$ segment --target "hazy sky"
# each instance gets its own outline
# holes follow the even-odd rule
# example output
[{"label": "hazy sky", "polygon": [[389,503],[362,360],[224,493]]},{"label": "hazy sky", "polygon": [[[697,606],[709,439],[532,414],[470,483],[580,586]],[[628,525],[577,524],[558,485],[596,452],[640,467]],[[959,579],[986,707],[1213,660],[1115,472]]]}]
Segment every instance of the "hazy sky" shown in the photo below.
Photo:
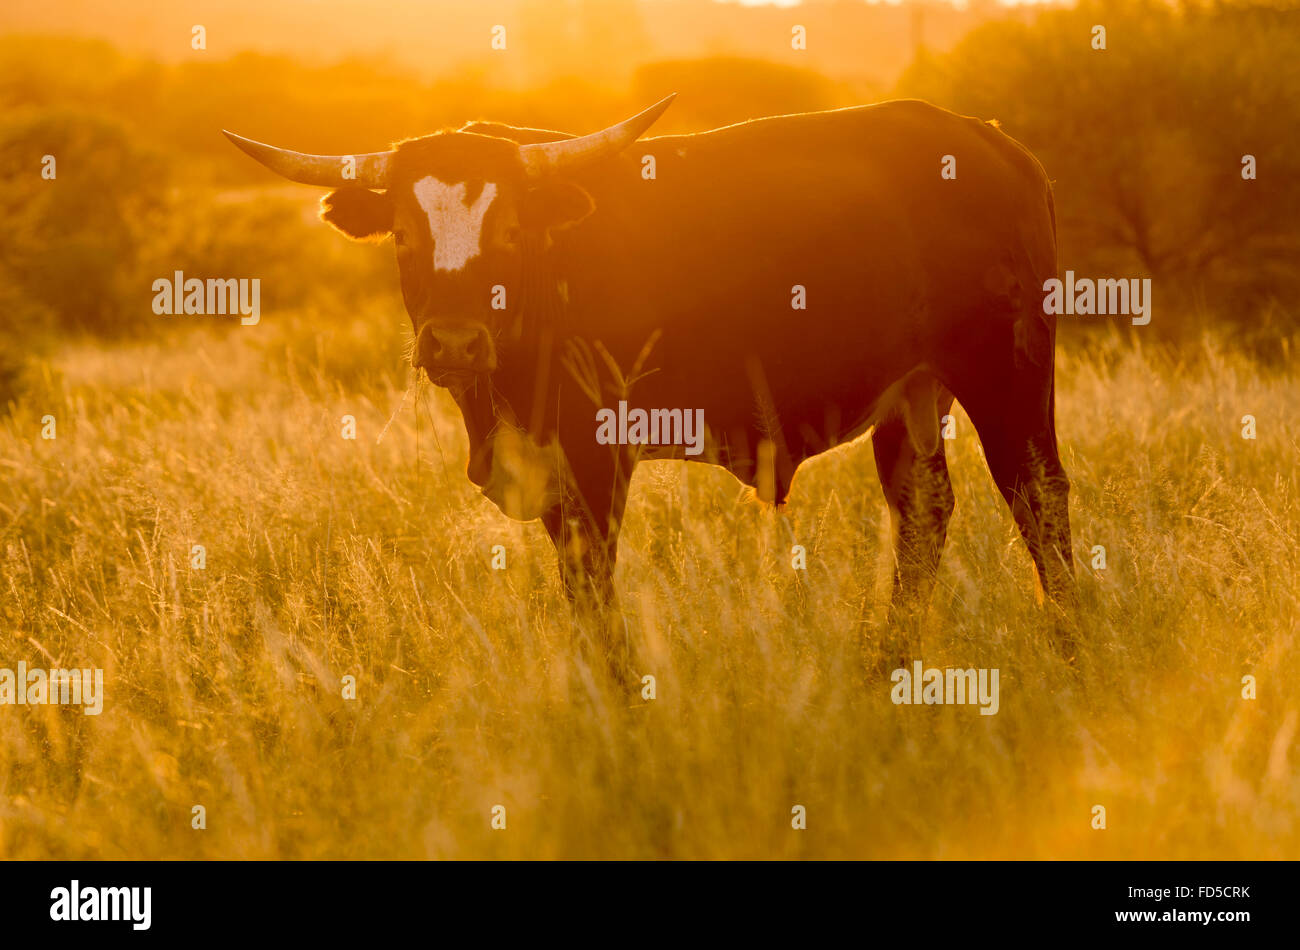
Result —
[{"label": "hazy sky", "polygon": [[[972,28],[990,17],[1019,16],[1014,7],[1033,0],[968,3],[927,0],[923,18],[889,0],[876,3],[820,0],[799,13],[796,0],[381,0],[196,0],[180,5],[171,0],[45,0],[41,3],[0,3],[0,33],[50,33],[106,39],[125,51],[169,63],[224,59],[245,51],[287,55],[314,62],[334,62],[356,56],[373,58],[427,77],[449,74],[473,63],[500,81],[519,84],[556,71],[607,81],[611,62],[632,66],[646,61],[715,56],[753,57],[814,69],[830,76],[884,83],[900,72],[921,42],[931,50],[946,50]],[[493,23],[509,25],[510,49],[504,56],[488,48]],[[794,21],[806,25],[810,39],[805,53],[791,50],[790,29]],[[207,46],[201,51],[190,48],[193,25],[203,24]]]}]

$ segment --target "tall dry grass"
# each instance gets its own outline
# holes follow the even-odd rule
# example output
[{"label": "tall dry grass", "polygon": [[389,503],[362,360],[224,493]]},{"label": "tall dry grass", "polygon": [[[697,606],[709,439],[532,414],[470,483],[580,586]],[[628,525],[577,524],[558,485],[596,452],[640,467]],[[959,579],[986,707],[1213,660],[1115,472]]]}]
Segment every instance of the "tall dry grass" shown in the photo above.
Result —
[{"label": "tall dry grass", "polygon": [[[646,463],[635,478],[616,576],[629,626],[657,683],[657,699],[613,695],[575,661],[551,548],[539,525],[508,522],[464,477],[465,440],[454,405],[432,390],[413,407],[400,361],[401,319],[370,315],[327,329],[310,314],[215,336],[193,326],[163,342],[110,348],[70,345],[30,367],[0,426],[0,664],[103,666],[107,693],[102,716],[54,707],[0,707],[0,856],[29,858],[902,857],[1299,857],[1297,507],[1296,377],[1267,373],[1208,342],[1177,359],[1108,342],[1060,350],[1058,410],[1084,601],[1085,639],[1074,671],[1059,661],[1034,600],[1031,566],[963,415],[949,457],[958,504],[920,656],[927,665],[999,667],[1002,708],[893,706],[887,683],[865,677],[860,639],[878,631],[887,584],[886,513],[865,442],[834,451],[801,469],[785,516],[755,506],[725,473],[705,466]],[[790,570],[791,544],[808,548],[806,575]],[[1258,417],[1258,440],[1239,437],[1244,413]],[[1107,570],[1088,568],[1092,545],[1106,546]],[[342,414],[357,417],[358,439],[340,438]],[[791,830],[792,805],[807,807],[807,831]],[[206,546],[207,569],[190,568],[191,544]],[[492,545],[507,548],[507,570],[490,569]],[[505,831],[489,828],[493,805],[507,806]],[[39,438],[44,414],[56,415],[58,438]],[[1241,698],[1244,674],[1258,678],[1258,699]],[[357,677],[357,700],[341,698],[342,676]],[[206,807],[207,830],[191,829],[193,805]],[[1095,804],[1107,807],[1107,829],[1090,827]]]}]

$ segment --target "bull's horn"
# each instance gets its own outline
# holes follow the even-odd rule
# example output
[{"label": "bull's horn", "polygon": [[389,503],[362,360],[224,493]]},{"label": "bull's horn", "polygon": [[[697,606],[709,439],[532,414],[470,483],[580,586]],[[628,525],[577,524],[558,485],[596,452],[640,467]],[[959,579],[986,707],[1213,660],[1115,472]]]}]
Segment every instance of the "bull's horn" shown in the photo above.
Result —
[{"label": "bull's horn", "polygon": [[[223,134],[235,145],[258,162],[287,179],[304,184],[331,187],[353,184],[369,188],[387,188],[392,151],[337,156],[300,153],[263,144],[223,130]],[[354,159],[355,177],[344,177],[345,159]]]},{"label": "bull's horn", "polygon": [[635,141],[659,118],[677,95],[673,93],[639,114],[601,131],[584,136],[552,142],[524,145],[520,147],[520,156],[530,177],[536,178],[550,173],[561,172],[583,166],[617,153]]}]

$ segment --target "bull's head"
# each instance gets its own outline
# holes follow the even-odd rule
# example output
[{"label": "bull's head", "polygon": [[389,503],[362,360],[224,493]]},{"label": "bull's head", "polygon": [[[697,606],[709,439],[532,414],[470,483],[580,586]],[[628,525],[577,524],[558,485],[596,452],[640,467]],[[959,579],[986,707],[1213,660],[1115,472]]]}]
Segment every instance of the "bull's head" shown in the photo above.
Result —
[{"label": "bull's head", "polygon": [[[434,382],[458,390],[499,368],[503,350],[521,341],[522,306],[508,294],[526,295],[558,231],[575,225],[594,210],[590,194],[565,176],[613,155],[630,145],[663,113],[674,97],[670,96],[635,117],[591,135],[533,144],[470,132],[444,132],[402,142],[389,151],[348,156],[311,155],[279,149],[225,132],[234,144],[268,168],[293,181],[335,189],[322,200],[322,217],[341,232],[357,240],[394,237],[404,300],[416,335],[412,361]],[[508,298],[502,308],[498,288],[503,288]]]}]

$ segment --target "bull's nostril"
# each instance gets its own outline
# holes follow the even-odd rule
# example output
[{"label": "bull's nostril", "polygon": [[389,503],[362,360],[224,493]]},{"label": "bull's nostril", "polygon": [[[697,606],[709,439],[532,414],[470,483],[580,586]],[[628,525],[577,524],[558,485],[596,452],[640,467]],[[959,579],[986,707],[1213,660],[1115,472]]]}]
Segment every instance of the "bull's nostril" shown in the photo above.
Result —
[{"label": "bull's nostril", "polygon": [[463,371],[476,372],[490,371],[493,367],[493,346],[490,334],[484,326],[449,326],[434,327],[426,325],[417,335],[416,356],[416,365],[426,369],[447,372]]}]

